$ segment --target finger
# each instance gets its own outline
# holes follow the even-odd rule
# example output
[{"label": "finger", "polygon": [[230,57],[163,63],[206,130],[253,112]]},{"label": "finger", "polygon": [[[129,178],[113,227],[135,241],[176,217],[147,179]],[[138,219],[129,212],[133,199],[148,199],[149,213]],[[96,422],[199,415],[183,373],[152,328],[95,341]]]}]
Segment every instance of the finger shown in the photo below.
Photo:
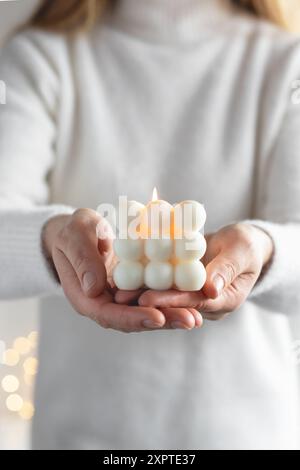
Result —
[{"label": "finger", "polygon": [[230,312],[234,309],[234,305],[231,305],[230,301],[229,301],[225,297],[225,296],[221,294],[217,299],[209,299],[203,302],[200,308],[201,314],[206,320],[208,315],[211,316],[223,315],[226,313]]},{"label": "finger", "polygon": [[117,291],[117,290],[116,286],[110,284],[112,283],[108,282],[107,282],[106,286],[106,290],[114,297]]},{"label": "finger", "polygon": [[160,329],[164,327],[166,320],[164,314],[157,309],[145,307],[137,307],[125,305],[120,305],[113,303],[108,295],[105,292],[99,299],[99,309],[93,314],[92,318],[103,327],[117,330],[125,332],[135,332]]},{"label": "finger", "polygon": [[166,323],[165,328],[180,329],[185,329],[189,330],[194,328],[198,328],[202,327],[203,323],[203,318],[199,311],[195,309],[189,308],[167,308],[162,310],[166,318]]},{"label": "finger", "polygon": [[70,262],[79,280],[83,292],[89,297],[98,297],[104,289],[106,285],[107,278],[103,258],[100,253],[98,247],[98,240],[96,231],[96,227],[99,222],[99,214],[93,211],[84,209],[76,212],[67,230],[64,234],[58,241],[58,247],[66,256]]},{"label": "finger", "polygon": [[195,317],[188,309],[182,308],[162,308],[161,310],[164,315],[166,319],[165,328],[168,329],[180,329],[191,330],[196,326]]},{"label": "finger", "polygon": [[215,299],[219,297],[226,288],[230,286],[243,271],[246,265],[244,256],[242,250],[234,248],[229,251],[222,252],[213,259],[206,267],[207,277],[206,282],[203,288],[203,292],[209,299]]},{"label": "finger", "polygon": [[[200,328],[203,323],[203,319],[200,313],[196,310],[191,308],[192,309],[168,309],[166,310],[162,309],[162,313],[166,316],[166,323],[165,328],[171,328],[190,329],[195,327]],[[118,299],[119,303],[128,304],[132,303],[133,301],[137,301],[143,291],[139,290],[140,291],[118,291],[116,294],[115,299]],[[170,324],[173,323],[173,326]]]},{"label": "finger", "polygon": [[248,294],[248,290],[244,290],[240,287],[238,282],[235,281],[233,284],[226,289],[215,299],[207,299],[203,301],[200,307],[201,313],[205,318],[206,314],[220,315],[221,317],[229,313],[233,312],[239,308],[245,300]]},{"label": "finger", "polygon": [[112,252],[113,252],[113,241],[115,237],[115,235],[111,226],[107,220],[103,217],[101,217],[96,226],[96,233],[98,240],[98,247],[101,254]]},{"label": "finger", "polygon": [[90,299],[82,292],[80,282],[76,273],[72,265],[66,256],[62,251],[58,249],[54,249],[53,254],[53,258],[60,281],[61,285],[66,296],[69,300],[76,311],[81,314],[84,314],[97,305],[96,300]]},{"label": "finger", "polygon": [[189,308],[190,313],[194,316],[195,324],[195,328],[201,328],[203,325],[203,317],[202,315],[197,309]]},{"label": "finger", "polygon": [[162,328],[165,323],[165,316],[158,310],[153,308],[131,307],[114,304],[112,295],[106,291],[100,296],[96,298],[89,298],[81,292],[79,280],[71,264],[64,254],[57,249],[54,254],[54,259],[63,289],[67,297],[76,311],[92,319],[105,328],[110,328],[121,331],[132,332],[151,330]]},{"label": "finger", "polygon": [[138,300],[143,291],[141,288],[140,290],[132,291],[126,291],[116,290],[115,294],[114,299],[117,304],[125,304],[129,305],[130,304],[137,303]]},{"label": "finger", "polygon": [[204,313],[203,316],[204,319],[209,321],[214,322],[220,321],[228,317],[229,315],[229,313]]},{"label": "finger", "polygon": [[140,296],[139,301],[139,305],[144,306],[160,307],[164,308],[171,307],[184,307],[197,308],[206,298],[201,291],[193,292],[183,292],[174,290],[162,291],[164,292],[147,290]]}]

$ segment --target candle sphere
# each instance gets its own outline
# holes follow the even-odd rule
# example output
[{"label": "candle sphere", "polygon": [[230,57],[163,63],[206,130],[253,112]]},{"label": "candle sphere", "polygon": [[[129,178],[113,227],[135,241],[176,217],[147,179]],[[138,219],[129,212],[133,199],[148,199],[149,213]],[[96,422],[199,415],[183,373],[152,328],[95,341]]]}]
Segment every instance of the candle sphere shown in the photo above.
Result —
[{"label": "candle sphere", "polygon": [[145,205],[136,201],[132,200],[134,201],[128,201],[128,221],[130,222],[140,215],[145,208]]},{"label": "candle sphere", "polygon": [[136,290],[141,288],[144,284],[144,268],[142,263],[134,261],[121,261],[115,268],[113,274],[113,278],[117,288],[121,290]]},{"label": "candle sphere", "polygon": [[198,232],[203,228],[206,221],[206,212],[204,206],[196,201],[186,200],[176,205],[174,209],[174,217],[175,233],[179,234],[186,234],[192,232]]},{"label": "candle sphere", "polygon": [[157,200],[149,203],[144,210],[141,215],[141,232],[145,238],[161,238],[162,234],[166,238],[171,238],[171,231],[173,223],[173,216],[174,210],[171,204],[165,201],[161,200]]},{"label": "candle sphere", "polygon": [[157,290],[167,290],[171,288],[173,284],[173,268],[172,263],[164,262],[150,261],[145,268],[145,282],[146,286],[150,289]]},{"label": "candle sphere", "polygon": [[207,246],[206,241],[204,237],[201,233],[197,232],[193,233],[191,237],[179,239],[174,241],[175,247],[175,257],[180,260],[192,261],[193,260],[200,260],[204,255],[206,251]]},{"label": "candle sphere", "polygon": [[138,239],[140,235],[140,231],[141,215],[145,209],[144,205],[138,202],[133,200],[134,201],[129,201],[120,205],[118,222],[119,224],[119,231],[121,238],[127,238],[128,236],[132,239]]},{"label": "candle sphere", "polygon": [[141,218],[142,214],[145,209],[145,205],[142,204],[136,201],[129,201],[128,204],[128,233],[131,238],[136,238],[136,234],[140,235],[140,230]]},{"label": "candle sphere", "polygon": [[173,241],[170,239],[149,239],[145,241],[145,254],[148,259],[152,261],[167,261],[171,259],[173,251]]},{"label": "candle sphere", "polygon": [[191,261],[189,262],[181,262],[176,265],[175,268],[174,278],[176,287],[178,290],[185,291],[197,291],[201,290],[205,283],[206,279],[206,271],[202,263],[198,261]]},{"label": "candle sphere", "polygon": [[143,256],[143,241],[139,239],[135,240],[127,239],[115,239],[114,242],[114,251],[116,255],[120,260],[133,261],[139,261]]}]

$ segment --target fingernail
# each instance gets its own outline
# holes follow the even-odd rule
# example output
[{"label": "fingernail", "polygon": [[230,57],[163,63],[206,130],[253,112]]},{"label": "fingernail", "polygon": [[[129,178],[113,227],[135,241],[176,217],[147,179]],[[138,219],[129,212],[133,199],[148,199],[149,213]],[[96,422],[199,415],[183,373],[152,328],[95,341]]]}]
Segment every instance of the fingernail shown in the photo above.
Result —
[{"label": "fingernail", "polygon": [[219,295],[220,294],[221,294],[225,286],[225,284],[224,280],[221,275],[216,275],[213,279],[213,283]]},{"label": "fingernail", "polygon": [[196,313],[195,320],[196,324],[195,327],[198,328],[202,326],[203,322],[203,318],[201,314],[199,312],[197,315]]},{"label": "fingernail", "polygon": [[144,320],[143,323],[142,323],[145,328],[150,329],[158,329],[162,328],[162,325],[156,322],[154,322],[150,320]]},{"label": "fingernail", "polygon": [[173,322],[171,324],[172,329],[181,329],[190,330],[191,328],[181,322],[177,321]]},{"label": "fingernail", "polygon": [[85,291],[89,291],[95,284],[97,280],[95,274],[91,272],[86,272],[83,277],[83,281],[82,282],[83,288]]}]

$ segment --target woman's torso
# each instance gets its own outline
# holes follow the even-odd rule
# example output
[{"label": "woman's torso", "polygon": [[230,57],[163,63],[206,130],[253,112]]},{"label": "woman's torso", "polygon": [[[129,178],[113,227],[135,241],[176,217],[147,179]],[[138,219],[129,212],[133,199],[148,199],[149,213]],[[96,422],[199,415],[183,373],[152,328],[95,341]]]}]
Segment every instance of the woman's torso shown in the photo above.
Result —
[{"label": "woman's torso", "polygon": [[[157,186],[161,197],[173,203],[187,198],[204,202],[208,215],[207,231],[231,222],[258,216],[257,198],[265,159],[272,142],[268,139],[284,111],[284,103],[277,105],[270,123],[266,111],[276,90],[268,89],[268,78],[271,74],[272,38],[256,37],[253,25],[240,34],[231,34],[230,29],[205,31],[196,42],[175,44],[155,43],[128,34],[109,25],[98,30],[90,37],[66,44],[60,108],[58,118],[57,163],[50,177],[51,201],[95,209],[100,202],[115,203],[120,194],[145,203],[151,196],[153,187]],[[248,302],[236,313],[221,323],[206,324],[202,330],[125,335],[100,329],[90,321],[76,315],[62,298],[51,298],[42,301],[41,365],[37,388],[37,413],[34,425],[34,447],[39,448],[258,448],[295,447],[298,437],[296,377],[290,362],[290,327],[286,312],[273,313],[261,302]]]}]

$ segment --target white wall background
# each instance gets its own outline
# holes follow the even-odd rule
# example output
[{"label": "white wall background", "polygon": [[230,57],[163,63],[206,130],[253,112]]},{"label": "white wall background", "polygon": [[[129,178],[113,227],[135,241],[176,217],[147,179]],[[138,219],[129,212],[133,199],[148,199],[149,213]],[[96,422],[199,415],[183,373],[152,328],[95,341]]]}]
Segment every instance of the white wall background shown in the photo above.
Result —
[{"label": "white wall background", "polygon": [[[11,347],[13,340],[19,336],[27,336],[32,329],[37,329],[37,313],[36,302],[32,300],[17,302],[0,302],[0,341],[3,341],[7,347]],[[8,368],[2,365],[0,359],[0,449],[22,449],[28,447],[28,439],[29,425],[24,422],[15,414],[8,411],[5,406],[5,401],[8,395],[1,389],[1,380],[7,374],[17,374],[16,368]],[[38,0],[0,0],[0,44],[8,33],[12,31],[16,26],[24,21],[29,16]],[[18,373],[21,373],[19,366]],[[1,282],[1,273],[0,275],[0,284]]]}]

